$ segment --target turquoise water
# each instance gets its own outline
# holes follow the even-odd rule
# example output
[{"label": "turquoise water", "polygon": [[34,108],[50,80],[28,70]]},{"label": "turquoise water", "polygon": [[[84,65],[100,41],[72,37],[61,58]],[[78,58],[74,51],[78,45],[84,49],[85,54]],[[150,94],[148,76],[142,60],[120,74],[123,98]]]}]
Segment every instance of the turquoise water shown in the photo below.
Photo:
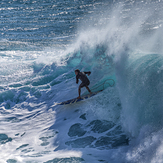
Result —
[{"label": "turquoise water", "polygon": [[[56,163],[60,162],[65,163],[69,162],[76,163],[82,162],[91,163],[98,163],[102,162],[107,163],[149,163],[162,162],[163,136],[163,117],[163,88],[163,67],[162,26],[163,22],[162,15],[162,1],[158,0],[152,1],[115,1],[117,0],[101,1],[96,0],[88,1],[84,0],[80,1],[22,0],[17,1],[5,0],[0,1],[0,46],[0,116],[0,162],[5,163]],[[104,86],[105,90],[86,100],[71,105],[61,106],[55,104],[74,98],[78,96],[78,86],[75,82],[75,75],[74,70],[78,68],[82,71],[91,71],[89,78],[91,82],[90,87],[93,91],[97,91],[101,89],[101,85],[108,79],[113,79],[116,84],[112,87],[106,82]],[[88,93],[84,87],[81,94]]]}]

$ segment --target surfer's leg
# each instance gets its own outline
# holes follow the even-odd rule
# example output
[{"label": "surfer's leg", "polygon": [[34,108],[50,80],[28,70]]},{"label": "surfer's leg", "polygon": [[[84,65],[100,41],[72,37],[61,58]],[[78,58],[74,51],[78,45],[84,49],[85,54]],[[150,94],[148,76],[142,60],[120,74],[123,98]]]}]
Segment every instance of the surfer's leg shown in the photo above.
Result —
[{"label": "surfer's leg", "polygon": [[76,98],[80,99],[81,97],[80,98],[81,90],[80,85],[78,90],[79,96]]},{"label": "surfer's leg", "polygon": [[85,86],[89,93],[92,93],[88,86]]},{"label": "surfer's leg", "polygon": [[81,88],[82,88],[84,84],[82,82],[79,86],[78,90],[79,96],[76,98],[80,99],[81,98],[80,94],[81,96]]}]

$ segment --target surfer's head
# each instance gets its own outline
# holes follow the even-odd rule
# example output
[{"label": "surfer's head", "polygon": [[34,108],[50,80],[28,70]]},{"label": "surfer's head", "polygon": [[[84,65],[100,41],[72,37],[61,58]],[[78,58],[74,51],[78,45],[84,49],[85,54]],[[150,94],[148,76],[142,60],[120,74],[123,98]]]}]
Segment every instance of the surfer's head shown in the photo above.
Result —
[{"label": "surfer's head", "polygon": [[77,76],[80,72],[80,70],[78,69],[77,70],[76,68],[75,73]]}]

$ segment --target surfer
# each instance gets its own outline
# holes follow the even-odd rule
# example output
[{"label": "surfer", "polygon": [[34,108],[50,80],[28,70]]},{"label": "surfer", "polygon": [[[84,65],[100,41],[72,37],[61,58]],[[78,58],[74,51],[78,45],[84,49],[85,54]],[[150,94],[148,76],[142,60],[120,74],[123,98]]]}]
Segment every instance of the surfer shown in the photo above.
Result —
[{"label": "surfer", "polygon": [[88,86],[90,83],[89,79],[87,78],[86,74],[88,74],[88,76],[92,73],[90,71],[86,72],[80,72],[80,70],[78,69],[75,70],[76,78],[76,82],[78,85],[79,79],[83,82],[79,85],[78,91],[79,95],[77,98],[80,99],[81,98],[80,93],[81,95],[81,89],[82,87],[86,87],[87,90],[91,93],[92,93]]}]

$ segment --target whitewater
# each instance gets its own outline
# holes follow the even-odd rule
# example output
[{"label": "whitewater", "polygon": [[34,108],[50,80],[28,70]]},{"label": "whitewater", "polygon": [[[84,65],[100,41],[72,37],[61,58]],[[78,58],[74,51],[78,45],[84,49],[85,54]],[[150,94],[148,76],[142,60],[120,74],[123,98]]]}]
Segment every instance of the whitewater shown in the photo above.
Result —
[{"label": "whitewater", "polygon": [[[0,163],[120,163],[163,163],[163,157],[163,47],[163,21],[162,0],[92,0],[74,0],[70,1],[42,0],[1,0],[0,5],[0,101]],[[90,88],[93,92],[101,90],[104,85],[104,90],[96,95],[83,101],[69,105],[58,105],[56,104],[73,98],[78,96],[78,84],[77,86],[74,70],[79,69],[82,71],[92,71],[89,77],[90,83]],[[115,80],[115,84],[111,83],[105,82],[109,79]],[[82,94],[88,94],[86,89],[82,87]]]}]

